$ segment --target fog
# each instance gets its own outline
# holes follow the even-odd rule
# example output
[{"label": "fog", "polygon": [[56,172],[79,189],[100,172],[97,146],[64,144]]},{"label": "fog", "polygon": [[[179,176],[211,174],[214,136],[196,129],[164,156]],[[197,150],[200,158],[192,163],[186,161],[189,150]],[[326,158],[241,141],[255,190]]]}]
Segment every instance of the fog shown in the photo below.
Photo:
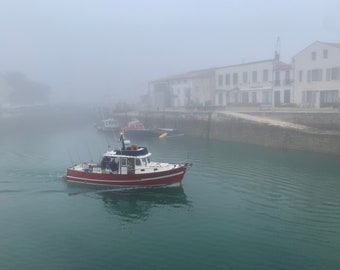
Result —
[{"label": "fog", "polygon": [[51,103],[90,103],[130,101],[134,102],[147,93],[147,82],[167,76],[193,70],[229,65],[272,58],[276,47],[276,40],[280,37],[280,52],[282,61],[290,62],[291,57],[316,40],[328,42],[339,42],[340,18],[338,14],[340,2],[336,0],[316,1],[286,1],[240,0],[220,1],[178,0],[164,1],[150,0],[136,1],[130,0],[120,1],[98,0],[1,0],[0,17],[0,74],[11,72],[20,72],[31,80],[49,86]]}]

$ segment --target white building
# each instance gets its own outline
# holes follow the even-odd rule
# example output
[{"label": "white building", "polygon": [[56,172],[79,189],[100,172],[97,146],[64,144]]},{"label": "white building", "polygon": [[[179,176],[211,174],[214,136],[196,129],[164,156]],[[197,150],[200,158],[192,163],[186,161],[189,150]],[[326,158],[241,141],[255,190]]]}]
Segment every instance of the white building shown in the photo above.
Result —
[{"label": "white building", "polygon": [[293,102],[303,107],[315,107],[315,108],[332,106],[339,98],[340,84],[340,43],[327,43],[316,41],[294,56],[292,61],[294,72],[294,91]]},{"label": "white building", "polygon": [[335,102],[339,102],[340,94],[340,43],[326,43],[316,41],[293,57],[292,64],[287,64],[280,61],[277,52],[274,59],[246,63],[210,69],[185,73],[149,83],[149,96],[154,107],[161,108],[201,106],[211,105],[220,107],[231,106],[253,106],[266,105],[278,107],[287,106],[312,107],[316,108],[333,106]]},{"label": "white building", "polygon": [[[275,59],[253,62],[236,65],[228,66],[216,69],[215,74],[216,83],[215,102],[214,102],[216,106],[245,105],[252,105],[252,106],[261,104],[272,105],[278,105],[286,103],[290,103],[291,83],[291,66],[279,61],[279,56],[276,55]],[[275,99],[273,99],[273,91],[275,95]]]},{"label": "white building", "polygon": [[273,104],[275,107],[284,106],[291,106],[292,104],[293,74],[292,66],[289,64],[285,64],[281,62],[276,62],[275,64],[274,62],[273,73],[273,95],[274,93],[273,100]]},{"label": "white building", "polygon": [[194,71],[186,73],[165,78],[161,80],[154,81],[149,83],[149,95],[152,107],[161,109],[168,108],[191,107],[198,107],[210,105],[214,90],[214,70],[208,69],[209,70]]}]

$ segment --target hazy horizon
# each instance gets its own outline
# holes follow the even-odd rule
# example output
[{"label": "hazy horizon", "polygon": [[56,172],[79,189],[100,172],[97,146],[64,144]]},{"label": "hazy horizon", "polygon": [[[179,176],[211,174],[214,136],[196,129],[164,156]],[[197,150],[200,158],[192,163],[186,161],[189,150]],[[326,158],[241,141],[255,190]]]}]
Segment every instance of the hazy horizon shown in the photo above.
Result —
[{"label": "hazy horizon", "polygon": [[340,2],[331,0],[321,1],[266,1],[262,0],[224,1],[158,1],[154,0],[134,1],[76,0],[72,1],[14,0],[2,0],[0,12],[0,73],[13,72],[20,72],[35,81],[49,85],[51,89],[51,102],[105,102],[134,101],[147,92],[147,82],[171,75],[190,71],[274,58],[278,36],[280,40],[280,48],[281,60],[288,63],[294,55],[315,41],[340,42],[340,19],[337,13],[340,8]]}]

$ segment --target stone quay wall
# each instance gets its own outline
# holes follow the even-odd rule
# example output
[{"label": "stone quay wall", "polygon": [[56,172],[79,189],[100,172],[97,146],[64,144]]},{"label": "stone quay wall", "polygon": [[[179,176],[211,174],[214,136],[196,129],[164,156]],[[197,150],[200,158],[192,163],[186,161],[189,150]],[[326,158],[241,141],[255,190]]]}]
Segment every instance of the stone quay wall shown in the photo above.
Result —
[{"label": "stone quay wall", "polygon": [[[340,155],[340,113],[336,112],[244,112],[241,114],[255,116],[261,120],[260,117],[267,120],[263,122],[259,121],[252,121],[245,118],[236,117],[227,113],[194,111],[188,112],[161,111],[147,112],[140,112],[136,115],[147,127],[153,127],[174,128],[185,135],[202,138],[253,144],[267,147],[271,147],[309,151],[321,153]],[[270,124],[270,119],[284,121],[289,124],[280,126]],[[289,125],[293,123],[305,125],[305,129],[294,128]]]}]

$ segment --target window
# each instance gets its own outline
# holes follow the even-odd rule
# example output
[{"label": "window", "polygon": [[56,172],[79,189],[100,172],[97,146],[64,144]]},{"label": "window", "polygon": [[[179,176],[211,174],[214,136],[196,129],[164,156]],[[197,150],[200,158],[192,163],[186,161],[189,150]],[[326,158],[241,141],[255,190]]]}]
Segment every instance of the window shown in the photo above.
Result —
[{"label": "window", "polygon": [[218,77],[218,85],[221,86],[223,85],[223,77],[224,76],[220,75]]},{"label": "window", "polygon": [[266,82],[268,81],[268,70],[266,69],[264,70],[263,71],[263,81]]},{"label": "window", "polygon": [[221,91],[218,95],[218,105],[223,105],[223,94]]},{"label": "window", "polygon": [[308,82],[315,81],[322,81],[322,69],[315,69],[311,70],[308,70],[307,75],[307,80]]},{"label": "window", "polygon": [[323,58],[326,59],[328,58],[328,51],[329,50],[325,49],[323,51]]},{"label": "window", "polygon": [[303,103],[311,106],[315,104],[316,100],[316,92],[314,91],[303,91],[302,94],[303,98],[301,99],[303,99]]},{"label": "window", "polygon": [[236,93],[232,93],[231,96],[231,101],[230,99],[231,103],[236,104],[238,103],[238,94]]},{"label": "window", "polygon": [[249,97],[247,92],[243,93],[242,93],[241,97],[242,101],[243,104],[247,104],[249,101]]},{"label": "window", "polygon": [[275,71],[275,80],[280,80],[280,71],[276,70],[278,71]]},{"label": "window", "polygon": [[252,102],[253,104],[257,103],[257,93],[256,92],[252,92]]},{"label": "window", "polygon": [[252,74],[252,81],[253,83],[257,82],[257,71],[253,71]]},{"label": "window", "polygon": [[229,73],[225,75],[225,83],[226,85],[230,85],[230,74]]},{"label": "window", "polygon": [[277,70],[275,72],[275,85],[277,86],[281,84],[280,79],[280,72],[281,71]]},{"label": "window", "polygon": [[236,84],[238,84],[238,74],[237,73],[233,73],[233,82],[234,86]]},{"label": "window", "polygon": [[316,52],[312,52],[312,60],[316,60]]},{"label": "window", "polygon": [[286,104],[290,103],[290,90],[284,90],[284,103]]},{"label": "window", "polygon": [[299,72],[299,82],[302,82],[303,78],[303,73],[301,69]]},{"label": "window", "polygon": [[262,103],[265,104],[271,104],[271,100],[270,102],[271,98],[270,93],[269,91],[264,91],[262,95]]},{"label": "window", "polygon": [[290,71],[288,70],[285,72],[285,76],[286,80],[290,80]]},{"label": "window", "polygon": [[323,104],[329,103],[333,103],[337,101],[338,97],[338,90],[329,90],[327,91],[321,91],[320,94],[320,104],[325,105]]},{"label": "window", "polygon": [[243,83],[247,83],[248,81],[248,73],[247,72],[243,72]]},{"label": "window", "polygon": [[125,158],[121,158],[121,166],[126,166],[127,164],[127,159]]},{"label": "window", "polygon": [[334,80],[340,80],[340,68],[338,67],[334,68],[328,68],[326,71],[326,79],[327,81]]},{"label": "window", "polygon": [[281,103],[281,92],[279,91],[274,91],[274,104],[275,106],[279,106]]},{"label": "window", "polygon": [[337,103],[339,95],[339,90],[328,90],[326,91],[320,91],[320,107],[330,107]]},{"label": "window", "polygon": [[340,78],[340,68],[332,68],[331,78],[334,80],[339,80]]},{"label": "window", "polygon": [[289,85],[290,83],[290,72],[288,69],[285,73],[285,85]]},{"label": "window", "polygon": [[226,92],[225,99],[225,104],[228,104],[230,101],[230,92]]}]

